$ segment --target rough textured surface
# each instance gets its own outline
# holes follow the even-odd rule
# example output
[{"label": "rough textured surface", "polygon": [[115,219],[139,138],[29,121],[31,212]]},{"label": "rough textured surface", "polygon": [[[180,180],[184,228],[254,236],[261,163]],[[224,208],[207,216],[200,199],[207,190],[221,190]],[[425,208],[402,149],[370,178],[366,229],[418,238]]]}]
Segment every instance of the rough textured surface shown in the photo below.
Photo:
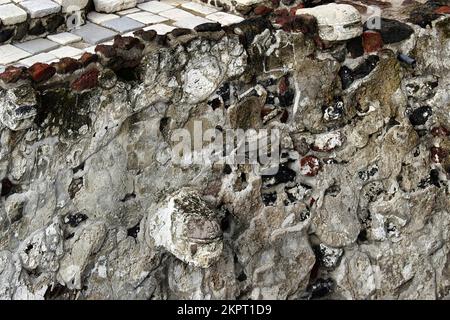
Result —
[{"label": "rough textured surface", "polygon": [[[265,18],[249,19],[226,28],[213,24],[197,26],[195,30],[175,29],[165,36],[150,30],[135,32],[135,37],[116,37],[112,44],[97,45],[96,55],[85,53],[80,59],[66,59],[50,64],[36,64],[29,68],[9,67],[0,75],[0,157],[1,187],[0,210],[0,299],[445,299],[450,293],[450,187],[450,16],[439,15],[426,26],[401,20],[414,32],[364,53],[362,39],[355,41],[322,43],[296,18],[291,18],[273,24]],[[279,170],[267,172],[264,163],[226,163],[222,161],[178,162],[173,152],[179,128],[194,135],[199,123],[205,129],[279,130]],[[209,156],[211,140],[205,139],[194,153]]]}]

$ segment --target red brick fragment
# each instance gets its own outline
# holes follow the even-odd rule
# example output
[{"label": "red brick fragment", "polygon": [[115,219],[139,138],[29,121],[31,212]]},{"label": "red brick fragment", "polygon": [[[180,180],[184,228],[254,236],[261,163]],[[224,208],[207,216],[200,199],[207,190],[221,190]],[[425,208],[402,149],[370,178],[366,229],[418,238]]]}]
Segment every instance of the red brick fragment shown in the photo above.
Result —
[{"label": "red brick fragment", "polygon": [[38,82],[43,82],[49,80],[56,73],[56,69],[54,67],[44,63],[35,63],[30,67],[28,68],[28,72],[30,75],[33,81]]},{"label": "red brick fragment", "polygon": [[94,63],[98,61],[98,55],[96,54],[88,53],[90,52],[86,52],[80,57],[79,61],[84,67],[88,66],[90,63]]},{"label": "red brick fragment", "polygon": [[289,81],[287,77],[285,76],[280,79],[278,86],[278,91],[280,95],[284,95],[287,91],[289,88]]},{"label": "red brick fragment", "polygon": [[262,5],[258,5],[260,6],[255,7],[254,11],[255,15],[266,15],[272,12],[273,10],[272,8]]},{"label": "red brick fragment", "polygon": [[6,83],[14,83],[18,81],[24,74],[24,68],[12,66],[8,66],[3,73],[0,73],[0,80],[4,81]]},{"label": "red brick fragment", "polygon": [[71,88],[76,91],[82,91],[94,88],[98,85],[98,78],[100,73],[98,69],[94,68],[91,69],[83,73],[78,79],[74,80],[72,84],[71,83]]},{"label": "red brick fragment", "polygon": [[303,157],[300,161],[300,172],[302,175],[309,176],[316,176],[320,170],[320,168],[321,168],[319,159],[314,156],[310,155]]},{"label": "red brick fragment", "polygon": [[274,14],[277,16],[288,16],[289,14],[289,13],[288,9],[284,8],[280,9],[278,9],[274,11]]},{"label": "red brick fragment", "polygon": [[450,130],[447,128],[443,126],[436,126],[438,127],[433,127],[431,130],[431,134],[434,136],[439,137],[437,136],[445,137],[449,135],[450,135]]},{"label": "red brick fragment", "polygon": [[105,45],[101,44],[96,46],[95,51],[96,52],[103,55],[104,57],[109,58],[116,56],[116,52],[115,48],[111,45]]},{"label": "red brick fragment", "polygon": [[363,46],[365,53],[377,52],[378,51],[383,47],[383,42],[382,37],[380,33],[375,31],[365,31],[362,35],[363,42]]},{"label": "red brick fragment", "polygon": [[442,6],[438,8],[434,11],[437,14],[450,14],[450,6]]},{"label": "red brick fragment", "polygon": [[438,147],[432,147],[430,150],[430,157],[433,163],[442,163],[449,154],[448,151],[442,148]]}]

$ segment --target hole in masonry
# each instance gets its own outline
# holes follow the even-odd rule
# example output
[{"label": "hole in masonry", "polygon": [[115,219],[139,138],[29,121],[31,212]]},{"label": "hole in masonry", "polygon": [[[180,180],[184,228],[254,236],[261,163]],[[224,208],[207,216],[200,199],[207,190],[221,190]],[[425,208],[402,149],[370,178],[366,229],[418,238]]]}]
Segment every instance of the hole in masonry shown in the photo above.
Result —
[{"label": "hole in masonry", "polygon": [[71,213],[67,214],[64,218],[64,224],[66,224],[70,225],[70,227],[74,228],[76,227],[82,222],[88,219],[88,216],[82,213],[78,212],[79,213]]},{"label": "hole in masonry", "polygon": [[136,198],[136,194],[134,192],[132,193],[126,194],[124,198],[119,201],[124,202],[125,202]]},{"label": "hole in masonry", "polygon": [[136,225],[128,229],[127,230],[127,236],[128,236],[132,237],[136,239],[138,234],[140,231],[140,223],[139,221]]}]

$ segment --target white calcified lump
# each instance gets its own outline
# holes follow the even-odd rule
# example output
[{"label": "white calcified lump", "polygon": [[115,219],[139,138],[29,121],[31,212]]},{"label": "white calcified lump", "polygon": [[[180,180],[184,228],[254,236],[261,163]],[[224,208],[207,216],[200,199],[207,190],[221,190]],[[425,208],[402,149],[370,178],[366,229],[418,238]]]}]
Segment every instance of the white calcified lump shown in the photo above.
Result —
[{"label": "white calcified lump", "polygon": [[147,234],[154,240],[154,245],[163,247],[174,255],[179,259],[187,263],[197,267],[207,268],[218,259],[222,252],[223,246],[221,229],[215,212],[211,210],[200,196],[195,190],[188,188],[184,188],[169,197],[157,208],[156,212],[150,212],[147,222]]},{"label": "white calcified lump", "polygon": [[135,7],[137,3],[137,0],[94,0],[94,3],[96,11],[100,12],[104,12],[108,13],[115,12]]},{"label": "white calcified lump", "polygon": [[361,17],[358,11],[352,5],[330,3],[330,4],[310,8],[300,9],[295,13],[298,15],[308,14],[314,16],[317,20],[319,31],[319,35],[322,40],[329,41],[341,41],[350,39],[361,35],[363,31]]}]

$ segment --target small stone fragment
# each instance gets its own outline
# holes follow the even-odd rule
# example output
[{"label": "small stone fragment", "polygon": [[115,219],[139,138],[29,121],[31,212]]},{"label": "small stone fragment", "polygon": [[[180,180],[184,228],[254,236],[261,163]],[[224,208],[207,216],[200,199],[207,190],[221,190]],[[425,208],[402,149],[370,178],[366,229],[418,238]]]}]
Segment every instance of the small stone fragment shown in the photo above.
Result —
[{"label": "small stone fragment", "polygon": [[320,165],[320,161],[317,157],[313,156],[309,156],[303,157],[300,161],[300,173],[303,175],[312,177],[317,175],[319,172],[321,167]]},{"label": "small stone fragment", "polygon": [[49,80],[56,73],[56,69],[53,67],[47,64],[43,63],[36,63],[29,68],[28,67],[28,71],[33,81],[38,82],[43,82]]}]

